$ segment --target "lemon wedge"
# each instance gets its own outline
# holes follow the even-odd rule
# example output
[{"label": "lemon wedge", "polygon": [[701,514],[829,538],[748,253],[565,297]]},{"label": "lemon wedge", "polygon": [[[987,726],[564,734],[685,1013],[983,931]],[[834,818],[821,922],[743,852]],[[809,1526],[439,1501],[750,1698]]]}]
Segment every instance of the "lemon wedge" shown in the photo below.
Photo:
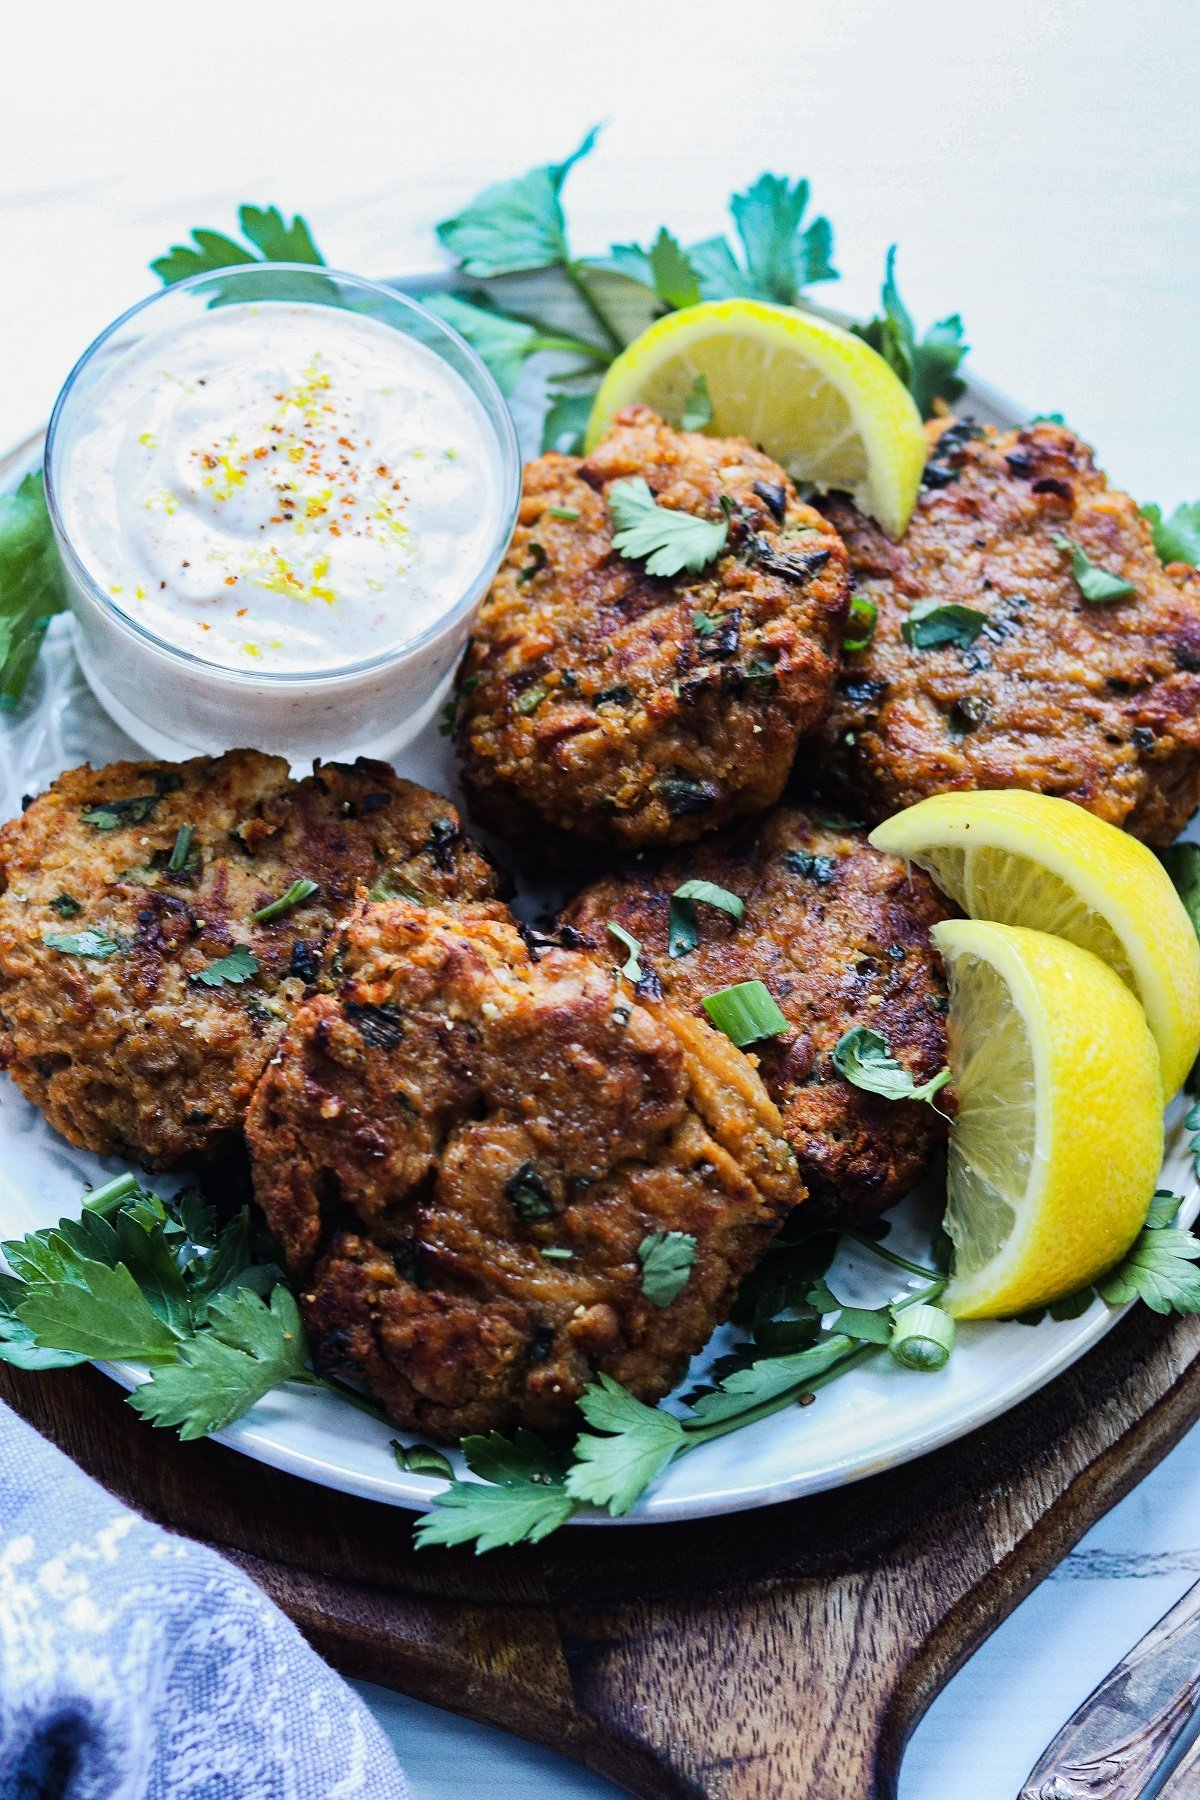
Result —
[{"label": "lemon wedge", "polygon": [[1159,858],[1140,842],[1067,800],[1019,790],[935,794],[891,818],[869,835],[875,847],[919,864],[957,905],[971,916],[1052,933],[1096,954],[1118,973],[1140,1000],[1159,1050],[1166,1098],[1178,1092],[1200,1050],[1200,942]]},{"label": "lemon wedge", "polygon": [[665,315],[636,339],[611,365],[597,394],[584,445],[593,449],[622,408],[643,403],[671,422],[679,420],[699,376],[704,376],[712,409],[712,433],[746,437],[782,465],[795,481],[846,491],[895,538],[903,532],[915,504],[925,464],[926,446],[920,416],[910,394],[882,358],[852,333],[803,311],[737,298],[701,304]]},{"label": "lemon wedge", "polygon": [[946,1228],[955,1246],[952,1276],[942,1304],[960,1319],[1009,1316],[1063,1297],[1098,1277],[1126,1252],[1144,1223],[1159,1175],[1163,1149],[1162,1087],[1158,1054],[1140,1006],[1112,969],[1091,953],[1046,933],[983,921],[955,920],[935,925],[932,936],[946,963],[950,986],[949,1047],[958,1110],[949,1141]]}]

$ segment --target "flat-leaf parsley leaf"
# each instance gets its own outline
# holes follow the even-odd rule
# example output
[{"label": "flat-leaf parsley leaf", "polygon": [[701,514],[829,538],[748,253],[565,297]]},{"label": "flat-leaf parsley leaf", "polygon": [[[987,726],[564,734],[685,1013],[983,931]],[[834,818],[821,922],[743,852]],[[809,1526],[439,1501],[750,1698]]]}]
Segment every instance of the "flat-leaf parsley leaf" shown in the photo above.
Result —
[{"label": "flat-leaf parsley leaf", "polygon": [[1070,554],[1072,559],[1072,575],[1083,598],[1091,604],[1105,604],[1134,595],[1137,591],[1133,583],[1093,562],[1075,539],[1055,531],[1052,541],[1059,550]]},{"label": "flat-leaf parsley leaf", "polygon": [[660,507],[644,478],[639,476],[615,482],[608,491],[607,500],[614,525],[613,548],[626,557],[645,561],[647,574],[670,578],[685,570],[698,573],[720,555],[728,537],[728,512],[718,521],[703,519],[682,511]]},{"label": "flat-leaf parsley leaf", "polygon": [[194,976],[195,981],[209,987],[218,987],[226,984],[240,985],[252,978],[258,971],[260,966],[258,960],[246,946],[235,944],[227,955],[211,962]]},{"label": "flat-leaf parsley leaf", "polygon": [[642,1292],[651,1303],[660,1308],[668,1307],[687,1284],[697,1251],[697,1242],[693,1234],[677,1231],[656,1231],[647,1235],[639,1245],[637,1254],[642,1267]]},{"label": "flat-leaf parsley leaf", "polygon": [[891,1100],[931,1100],[951,1080],[951,1071],[946,1067],[925,1083],[916,1085],[910,1072],[893,1057],[886,1039],[881,1034],[867,1027],[857,1026],[847,1031],[839,1040],[831,1054],[834,1065],[844,1078],[859,1088]]}]

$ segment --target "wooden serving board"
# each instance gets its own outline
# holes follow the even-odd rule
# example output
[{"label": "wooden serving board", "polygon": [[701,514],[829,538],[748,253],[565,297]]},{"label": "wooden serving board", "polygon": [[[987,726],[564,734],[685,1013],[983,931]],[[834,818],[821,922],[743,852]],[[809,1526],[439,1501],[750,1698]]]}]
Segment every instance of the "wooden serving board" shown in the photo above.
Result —
[{"label": "wooden serving board", "polygon": [[722,1800],[881,1800],[894,1794],[902,1749],[919,1716],[965,1658],[1099,1516],[1151,1468],[1200,1414],[1200,1319],[1162,1320],[1139,1307],[1080,1363],[1016,1410],[954,1445],[836,1492],[740,1515],[655,1527],[570,1528],[543,1545],[488,1554],[413,1549],[410,1514],[284,1476],[212,1443],[185,1445],[140,1423],[115,1385],[92,1369],[34,1377],[0,1367],[0,1395],[113,1492],[149,1516],[208,1542],[252,1575],[338,1668],[552,1746],[643,1796]]}]

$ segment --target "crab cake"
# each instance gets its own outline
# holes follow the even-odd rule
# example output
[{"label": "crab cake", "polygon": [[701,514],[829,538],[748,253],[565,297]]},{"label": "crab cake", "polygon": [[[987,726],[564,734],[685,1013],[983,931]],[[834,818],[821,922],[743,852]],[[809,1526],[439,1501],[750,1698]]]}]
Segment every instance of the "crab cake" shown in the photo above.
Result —
[{"label": "crab cake", "polygon": [[[700,1013],[702,998],[742,981],[763,980],[788,1020],[788,1033],[753,1046],[768,1091],[777,1104],[814,1206],[840,1220],[863,1222],[897,1201],[920,1180],[945,1134],[945,1120],[927,1103],[889,1101],[852,1086],[834,1068],[830,1054],[846,1030],[863,1025],[879,1033],[919,1084],[946,1065],[946,986],[928,931],[947,911],[926,876],[871,848],[861,832],[781,807],[759,821],[708,841],[681,856],[601,880],[584,891],[564,914],[564,924],[607,959],[627,955],[607,928],[615,922],[643,946],[643,963],[654,971],[669,1001]],[[693,903],[694,947],[672,958],[669,952],[671,896],[680,883],[707,880],[740,897],[745,909],[741,923],[711,905]]]},{"label": "crab cake", "polygon": [[[128,762],[67,772],[0,832],[0,1064],[63,1135],[85,1148],[164,1168],[223,1153],[237,1142],[251,1092],[290,1012],[318,972],[328,931],[351,909],[359,883],[442,902],[493,895],[498,877],[466,839],[451,805],[378,763],[328,764],[295,783],[284,760],[245,750],[181,763]],[[275,916],[251,917],[279,901]]]},{"label": "crab cake", "polygon": [[[318,1367],[362,1380],[396,1424],[445,1440],[493,1428],[565,1426],[582,1388],[602,1370],[647,1401],[665,1394],[729,1309],[737,1286],[802,1190],[775,1109],[748,1060],[705,1024],[636,994],[589,958],[554,948],[539,956],[499,906],[463,908],[459,916],[397,904],[365,907],[350,923],[334,956],[345,978],[338,992],[317,994],[297,1011],[255,1095],[248,1122],[257,1197],[296,1277]],[[665,1279],[663,1261],[677,1264],[676,1280]]]},{"label": "crab cake", "polygon": [[[823,734],[829,777],[873,823],[931,793],[955,789],[1019,787],[1065,797],[1154,845],[1166,845],[1179,833],[1200,800],[1200,583],[1181,564],[1164,570],[1133,500],[1108,486],[1086,445],[1061,426],[1041,422],[1015,432],[960,425],[930,429],[931,455],[919,504],[903,541],[894,544],[840,496],[822,504],[847,541],[859,593],[879,608],[875,636],[867,649],[849,656]],[[1090,602],[1073,575],[1073,547],[1134,590],[1124,597]],[[917,607],[969,608],[971,613],[918,616]]]},{"label": "crab cake", "polygon": [[[513,837],[528,833],[531,811],[552,826],[604,843],[630,846],[691,840],[714,826],[772,803],[782,791],[800,735],[819,726],[832,695],[848,601],[845,550],[830,524],[798,499],[790,479],[775,463],[743,441],[675,431],[640,406],[619,414],[610,435],[585,459],[549,453],[526,467],[519,520],[507,557],[484,605],[461,673],[456,734],[468,791],[479,820]],[[642,477],[661,507],[729,524],[724,551],[702,571],[663,578],[647,575],[645,564],[614,552],[608,497],[614,482]]]}]

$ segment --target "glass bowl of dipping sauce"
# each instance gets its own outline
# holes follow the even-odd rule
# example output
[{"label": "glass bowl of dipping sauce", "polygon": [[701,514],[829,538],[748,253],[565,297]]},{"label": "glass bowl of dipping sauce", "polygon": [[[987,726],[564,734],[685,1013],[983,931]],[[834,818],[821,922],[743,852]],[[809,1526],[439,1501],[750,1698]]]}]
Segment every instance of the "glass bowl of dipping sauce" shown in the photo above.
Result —
[{"label": "glass bowl of dipping sauce", "polygon": [[73,369],[53,409],[46,450],[47,502],[65,568],[81,666],[98,700],[132,738],[157,756],[175,757],[248,745],[302,761],[363,754],[389,759],[432,717],[467,638],[471,621],[511,536],[520,490],[520,460],[511,418],[493,378],[469,347],[431,312],[386,286],[322,267],[254,264],[189,278],[129,310],[94,342]]}]

